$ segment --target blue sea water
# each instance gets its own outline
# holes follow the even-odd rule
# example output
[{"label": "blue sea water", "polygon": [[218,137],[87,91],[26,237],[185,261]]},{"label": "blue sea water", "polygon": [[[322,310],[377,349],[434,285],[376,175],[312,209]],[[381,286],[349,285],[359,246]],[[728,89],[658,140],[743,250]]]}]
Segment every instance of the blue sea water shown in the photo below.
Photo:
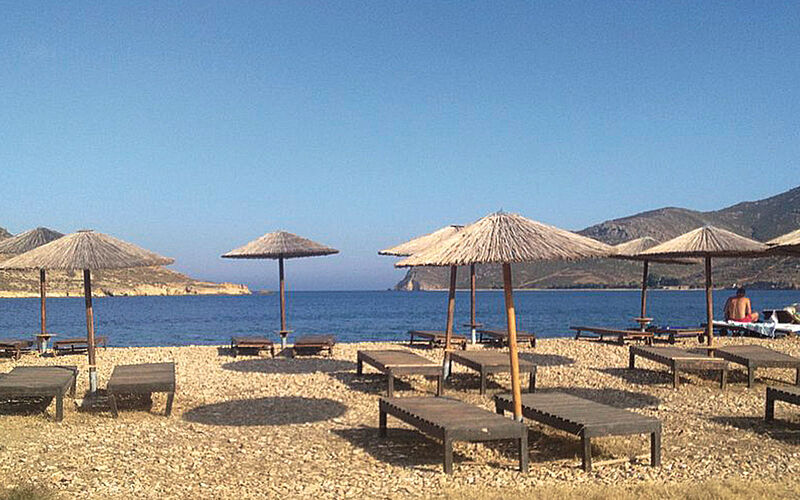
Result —
[{"label": "blue sea water", "polygon": [[[278,295],[244,296],[106,297],[93,300],[97,333],[109,336],[109,346],[157,346],[215,344],[226,344],[232,335],[268,334],[274,336],[279,324]],[[407,339],[408,329],[444,329],[447,293],[439,292],[354,291],[350,292],[293,292],[287,297],[288,326],[297,333],[335,333],[340,342]],[[516,291],[515,295],[518,329],[535,331],[540,338],[570,336],[569,325],[582,324],[616,327],[633,326],[632,318],[638,316],[640,295],[638,290],[612,291],[577,291]],[[675,326],[698,326],[705,318],[704,291],[652,290],[648,299],[648,315],[655,318],[657,324]],[[26,299],[0,299],[0,338],[29,336],[39,330],[39,298]],[[64,337],[86,336],[83,298],[49,298],[48,303],[48,330]],[[501,291],[479,291],[478,296],[478,321],[489,327],[505,328],[503,295]],[[780,307],[800,300],[800,291],[784,290],[750,290],[748,294],[757,310]],[[469,313],[469,292],[457,292],[456,327],[463,334]],[[731,291],[715,291],[715,315],[721,316],[724,302]]]}]

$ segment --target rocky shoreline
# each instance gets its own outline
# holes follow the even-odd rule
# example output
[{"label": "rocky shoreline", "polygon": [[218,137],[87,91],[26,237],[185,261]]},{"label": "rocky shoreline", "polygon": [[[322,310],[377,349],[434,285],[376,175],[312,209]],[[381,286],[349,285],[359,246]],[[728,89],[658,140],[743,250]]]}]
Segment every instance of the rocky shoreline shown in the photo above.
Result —
[{"label": "rocky shoreline", "polygon": [[[738,366],[732,370],[727,391],[720,392],[715,374],[689,374],[677,391],[663,367],[642,360],[635,371],[627,370],[627,347],[567,339],[547,340],[522,349],[522,357],[539,365],[538,387],[543,391],[560,390],[660,419],[663,424],[663,466],[655,469],[647,465],[648,439],[644,436],[601,438],[593,441],[596,468],[590,474],[580,470],[580,442],[576,437],[529,422],[530,473],[516,471],[516,452],[512,444],[456,444],[454,475],[441,473],[441,447],[391,418],[388,439],[377,439],[378,399],[385,389],[385,379],[368,369],[363,377],[354,373],[357,349],[408,348],[399,344],[381,343],[338,344],[333,358],[232,357],[226,347],[205,346],[126,348],[108,348],[98,353],[99,381],[104,386],[114,365],[164,361],[176,361],[178,390],[171,418],[163,417],[165,398],[156,394],[151,411],[129,410],[114,420],[107,410],[79,411],[69,404],[62,423],[52,422],[53,404],[46,415],[3,406],[0,416],[4,436],[0,446],[0,489],[29,483],[42,484],[69,498],[310,498],[493,497],[485,491],[503,492],[503,496],[533,495],[545,488],[560,488],[561,493],[578,488],[622,488],[630,492],[726,480],[781,485],[796,493],[800,460],[800,410],[786,405],[779,407],[775,424],[763,421],[765,383],[795,383],[792,369],[760,369],[754,389],[746,388],[746,372]],[[508,375],[492,376],[487,396],[478,394],[478,377],[457,366],[452,381],[446,384],[446,394],[492,410],[492,394],[510,387]],[[27,356],[18,361],[0,359],[0,374],[21,365],[74,364],[80,367],[78,394],[88,389],[85,355],[54,357]],[[412,376],[397,384],[398,396],[434,395],[435,381]],[[796,356],[800,355],[800,340],[787,338],[775,341],[722,338],[719,343],[759,343]],[[442,350],[415,349],[421,355],[441,361]]]}]

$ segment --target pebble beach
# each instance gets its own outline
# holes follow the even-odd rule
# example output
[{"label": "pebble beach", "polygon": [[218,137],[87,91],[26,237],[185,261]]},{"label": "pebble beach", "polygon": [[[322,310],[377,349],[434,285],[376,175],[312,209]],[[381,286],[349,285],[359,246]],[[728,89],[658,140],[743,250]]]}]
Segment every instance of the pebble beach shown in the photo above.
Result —
[{"label": "pebble beach", "polygon": [[[793,369],[759,369],[755,387],[747,389],[745,369],[733,364],[726,391],[720,390],[716,373],[684,374],[680,388],[674,390],[666,367],[638,359],[636,371],[627,370],[628,347],[567,339],[540,339],[536,348],[521,347],[521,357],[539,365],[537,388],[543,391],[562,391],[660,419],[663,425],[662,467],[648,466],[649,441],[647,435],[603,438],[593,440],[594,471],[587,473],[580,468],[580,440],[574,436],[529,421],[530,472],[518,473],[514,443],[456,443],[454,475],[441,472],[441,446],[389,416],[389,438],[378,438],[378,398],[385,393],[386,379],[367,366],[363,376],[356,376],[356,352],[361,349],[409,349],[400,343],[337,344],[333,357],[232,356],[228,348],[207,346],[110,348],[98,350],[98,375],[102,388],[114,365],[166,361],[176,362],[177,392],[171,417],[163,416],[166,396],[154,394],[152,407],[138,407],[135,400],[115,420],[106,408],[80,409],[68,399],[63,422],[53,422],[55,406],[0,404],[0,491],[30,484],[42,485],[65,498],[343,498],[480,497],[492,491],[524,496],[549,487],[571,488],[617,486],[634,488],[731,480],[777,483],[796,493],[800,460],[800,410],[779,402],[775,423],[763,422],[765,384],[793,384]],[[478,375],[457,365],[444,394],[493,411],[492,395],[510,388],[509,375],[491,375],[487,395],[479,395]],[[70,364],[79,366],[78,397],[89,389],[85,354],[55,357],[27,355],[18,361],[0,359],[0,374],[18,365]],[[396,396],[435,395],[436,382],[419,376],[404,378],[396,384]],[[800,357],[800,340],[789,338],[772,341],[720,338],[718,344],[760,344]],[[415,348],[414,352],[440,362],[443,350]]]}]

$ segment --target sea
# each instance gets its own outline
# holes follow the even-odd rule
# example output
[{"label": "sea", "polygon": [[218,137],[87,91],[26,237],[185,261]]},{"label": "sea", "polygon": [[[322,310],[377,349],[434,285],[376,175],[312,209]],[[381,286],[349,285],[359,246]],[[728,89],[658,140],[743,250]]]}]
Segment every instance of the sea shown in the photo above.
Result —
[{"label": "sea", "polygon": [[[97,334],[107,335],[110,346],[226,345],[234,335],[269,335],[278,340],[279,318],[279,298],[276,294],[241,296],[102,297],[94,299],[94,314]],[[308,291],[290,293],[287,298],[288,327],[297,334],[334,333],[339,342],[388,341],[406,340],[410,329],[445,329],[447,292],[363,291]],[[615,327],[632,327],[640,309],[640,292],[636,290],[521,290],[514,293],[518,329],[535,332],[539,338],[571,336],[568,326],[577,324]],[[648,316],[655,318],[654,324],[666,326],[697,326],[705,320],[705,291],[651,290],[648,295]],[[0,338],[28,338],[39,331],[39,298],[34,298],[0,299]],[[84,300],[80,298],[48,298],[48,330],[64,338],[86,336]],[[499,291],[477,291],[477,320],[487,327],[506,328],[503,292]],[[800,301],[800,290],[748,290],[755,310],[778,308]],[[469,291],[458,291],[456,298],[456,332],[468,334],[469,330],[462,325],[469,321]],[[716,290],[714,294],[715,315],[720,318],[726,298],[732,294],[732,290]]]}]

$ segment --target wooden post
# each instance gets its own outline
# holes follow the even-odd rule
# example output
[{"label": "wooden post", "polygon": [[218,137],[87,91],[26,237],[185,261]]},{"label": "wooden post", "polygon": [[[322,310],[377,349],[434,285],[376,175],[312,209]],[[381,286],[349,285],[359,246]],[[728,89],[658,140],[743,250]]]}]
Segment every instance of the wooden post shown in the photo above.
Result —
[{"label": "wooden post", "polygon": [[457,271],[457,266],[450,266],[450,281],[448,298],[445,345],[445,351],[450,351],[451,340],[453,329],[455,302],[456,283]]},{"label": "wooden post", "polygon": [[511,272],[511,267],[510,263],[503,263],[503,268],[504,290],[507,319],[508,338],[511,372],[511,376],[513,403],[514,418],[522,422],[521,391],[517,345],[515,311],[513,299]]},{"label": "wooden post", "polygon": [[706,332],[708,345],[711,346],[713,342],[713,309],[712,286],[712,280],[711,275],[712,271],[711,264],[711,257],[706,255],[705,262],[705,274],[706,296],[707,320],[707,325]]},{"label": "wooden post", "polygon": [[475,264],[470,264],[470,290],[471,294],[470,307],[470,323],[472,344],[476,344],[476,329],[477,325],[476,318],[476,273]]},{"label": "wooden post", "polygon": [[[641,305],[640,318],[646,318],[647,290],[647,283],[649,271],[649,261],[645,260],[643,264],[642,292],[641,293]],[[644,330],[644,325],[642,325],[642,326]]]},{"label": "wooden post", "polygon": [[284,266],[284,258],[279,256],[279,271],[280,315],[280,329],[281,345],[282,349],[286,349],[286,343],[287,329],[286,322],[285,289]]},{"label": "wooden post", "polygon": [[46,273],[45,269],[40,269],[40,301],[41,329],[40,333],[44,335],[46,332]]},{"label": "wooden post", "polygon": [[84,269],[84,288],[86,315],[88,354],[89,384],[91,393],[95,393],[97,389],[96,356],[95,349],[95,338],[93,312],[92,299],[91,276],[89,269]]}]

